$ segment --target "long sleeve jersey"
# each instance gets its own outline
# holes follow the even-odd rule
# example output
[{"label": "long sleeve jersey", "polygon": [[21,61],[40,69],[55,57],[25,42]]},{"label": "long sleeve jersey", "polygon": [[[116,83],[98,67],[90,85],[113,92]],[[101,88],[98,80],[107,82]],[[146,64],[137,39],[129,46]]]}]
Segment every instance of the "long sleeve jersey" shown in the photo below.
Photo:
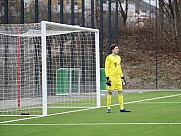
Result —
[{"label": "long sleeve jersey", "polygon": [[105,66],[105,71],[106,77],[113,76],[118,76],[123,77],[123,74],[121,66],[121,57],[117,55],[113,55],[111,54],[106,57]]}]

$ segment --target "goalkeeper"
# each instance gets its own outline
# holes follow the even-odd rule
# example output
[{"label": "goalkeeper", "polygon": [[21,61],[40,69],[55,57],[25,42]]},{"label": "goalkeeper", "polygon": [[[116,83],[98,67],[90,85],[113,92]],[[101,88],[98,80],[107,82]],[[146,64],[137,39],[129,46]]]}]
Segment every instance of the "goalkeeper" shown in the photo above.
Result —
[{"label": "goalkeeper", "polygon": [[112,94],[113,90],[117,90],[118,92],[118,99],[120,107],[120,112],[132,112],[130,111],[125,109],[123,105],[123,100],[122,85],[125,85],[126,83],[125,78],[124,78],[121,66],[121,58],[118,54],[119,50],[118,46],[116,44],[112,44],[111,46],[112,54],[111,54],[106,57],[105,66],[106,84],[107,84],[106,87],[108,91],[107,100],[107,112],[110,113],[111,113],[111,107],[110,109]]}]

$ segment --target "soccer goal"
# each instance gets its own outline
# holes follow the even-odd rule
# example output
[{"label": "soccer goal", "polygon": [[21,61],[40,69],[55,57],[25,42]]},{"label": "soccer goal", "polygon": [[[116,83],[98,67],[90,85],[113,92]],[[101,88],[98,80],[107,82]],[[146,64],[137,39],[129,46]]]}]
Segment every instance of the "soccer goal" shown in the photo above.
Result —
[{"label": "soccer goal", "polygon": [[42,115],[46,116],[48,114],[59,112],[58,108],[85,108],[100,107],[100,84],[99,49],[99,30],[88,28],[45,21],[40,22],[42,23],[24,24],[1,24],[0,27],[0,106],[0,116],[29,115]]}]

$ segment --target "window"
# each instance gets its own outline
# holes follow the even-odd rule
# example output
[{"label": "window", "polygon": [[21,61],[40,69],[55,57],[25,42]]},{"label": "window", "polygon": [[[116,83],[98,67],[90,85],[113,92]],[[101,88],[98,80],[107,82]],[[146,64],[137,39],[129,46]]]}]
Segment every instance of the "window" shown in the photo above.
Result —
[{"label": "window", "polygon": [[107,3],[107,0],[103,0],[103,3]]},{"label": "window", "polygon": [[78,2],[76,1],[74,1],[74,5],[78,5]]},{"label": "window", "polygon": [[60,5],[60,0],[58,0],[58,5]]},{"label": "window", "polygon": [[[68,5],[70,0],[66,0],[66,5]],[[60,5],[60,1],[62,0],[58,0],[58,5]],[[64,0],[63,0],[63,4],[64,2]]]},{"label": "window", "polygon": [[11,1],[11,6],[15,6],[15,1]]},{"label": "window", "polygon": [[[71,4],[71,0],[66,0],[66,5],[67,5]],[[78,5],[78,0],[74,0],[74,5]],[[60,0],[58,0],[58,5],[60,5]],[[64,2],[63,1],[63,3],[64,3]]]},{"label": "window", "polygon": [[69,3],[69,0],[66,0],[66,5],[70,4]]},{"label": "window", "polygon": [[135,10],[135,13],[139,14],[139,11],[137,10]]}]

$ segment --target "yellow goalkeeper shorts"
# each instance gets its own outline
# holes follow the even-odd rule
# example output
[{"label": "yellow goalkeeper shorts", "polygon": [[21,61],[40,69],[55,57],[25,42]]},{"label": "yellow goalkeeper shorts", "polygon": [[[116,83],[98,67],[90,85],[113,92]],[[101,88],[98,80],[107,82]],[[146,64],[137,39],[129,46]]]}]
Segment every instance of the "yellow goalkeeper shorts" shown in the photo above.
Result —
[{"label": "yellow goalkeeper shorts", "polygon": [[109,79],[111,82],[111,86],[106,85],[106,89],[110,91],[117,90],[122,91],[122,81],[120,76],[110,76]]}]

